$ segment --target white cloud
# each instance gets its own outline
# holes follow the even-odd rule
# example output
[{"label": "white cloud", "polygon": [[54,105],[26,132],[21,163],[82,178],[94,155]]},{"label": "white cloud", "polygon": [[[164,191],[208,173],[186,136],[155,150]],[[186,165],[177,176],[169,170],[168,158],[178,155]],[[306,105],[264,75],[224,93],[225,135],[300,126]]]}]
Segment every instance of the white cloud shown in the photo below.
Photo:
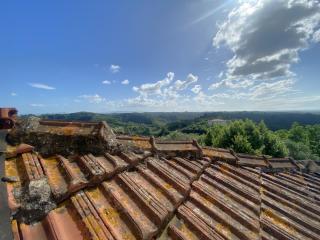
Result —
[{"label": "white cloud", "polygon": [[13,92],[12,91],[10,95],[14,97],[15,96],[17,96],[17,93]]},{"label": "white cloud", "polygon": [[190,85],[198,81],[198,76],[196,76],[190,73],[187,77],[185,81],[177,80],[174,84],[175,91],[176,90],[183,90],[185,89]]},{"label": "white cloud", "polygon": [[295,94],[299,91],[294,90],[293,87],[296,80],[290,79],[281,80],[270,82],[262,82],[254,86],[246,88],[245,90],[239,91],[239,89],[235,89],[231,90],[221,93],[210,95],[213,97],[218,99],[222,98],[231,100],[240,99],[246,100],[249,105],[253,103],[249,101],[263,101],[278,98],[287,95]]},{"label": "white cloud", "polygon": [[293,79],[290,79],[286,80],[282,80],[271,83],[267,83],[265,82],[255,86],[250,89],[250,91],[249,95],[251,99],[263,99],[269,97],[274,98],[280,95],[291,91],[295,81],[291,80]]},{"label": "white cloud", "polygon": [[319,27],[320,21],[320,5],[319,1],[313,0],[280,0],[276,1],[272,0],[254,0],[250,1],[241,1],[239,6],[233,9],[229,14],[227,19],[219,26],[219,30],[213,39],[213,45],[218,48],[221,46],[225,46],[233,52],[234,56],[226,62],[226,67],[225,78],[218,83],[213,84],[210,88],[214,89],[223,86],[233,88],[245,88],[253,85],[260,81],[281,80],[291,78],[296,75],[291,70],[291,65],[298,62],[299,58],[299,51],[307,49],[310,41],[318,41],[318,32],[315,31]]},{"label": "white cloud", "polygon": [[35,107],[42,107],[46,106],[43,104],[33,103],[31,104],[30,105],[30,106]]},{"label": "white cloud", "polygon": [[223,86],[229,88],[234,88],[232,89],[241,88],[247,88],[254,85],[255,81],[251,79],[244,79],[240,80],[236,79],[232,79],[232,81],[229,80],[231,79],[224,79],[220,81],[212,84],[209,86],[209,90],[213,90],[219,88]]},{"label": "white cloud", "polygon": [[202,89],[200,85],[196,85],[190,90],[196,94],[198,94]]},{"label": "white cloud", "polygon": [[29,84],[31,87],[36,88],[47,90],[55,90],[56,88],[45,84],[39,83],[29,83]]},{"label": "white cloud", "polygon": [[209,86],[209,90],[217,89],[218,88],[225,84],[225,81],[222,81],[214,83]]},{"label": "white cloud", "polygon": [[124,80],[120,83],[123,85],[128,85],[129,84],[129,80],[127,79]]},{"label": "white cloud", "polygon": [[[186,80],[180,80],[174,81],[174,72],[168,72],[165,78],[156,82],[152,83],[145,83],[139,86],[135,86],[131,89],[139,94],[138,96],[133,98],[127,99],[123,102],[123,106],[124,105],[136,108],[148,108],[151,110],[157,109],[166,111],[173,110],[175,111],[180,110],[182,111],[191,106],[194,100],[191,98],[190,94],[186,94],[185,90],[189,88],[198,81],[198,76],[191,73],[187,75]],[[197,86],[189,90],[199,92],[201,91],[201,85],[195,85]]]},{"label": "white cloud", "polygon": [[198,81],[198,76],[196,76],[190,73],[186,78],[185,80],[178,80],[174,82],[173,81],[174,77],[174,73],[173,72],[169,72],[165,78],[154,83],[145,83],[138,87],[136,86],[132,87],[133,91],[138,92],[143,99],[148,99],[150,100],[151,98],[155,99],[155,97],[157,101],[166,101],[168,100],[173,101],[174,99],[178,101],[178,98],[181,102],[181,94],[178,92],[181,92],[189,87],[189,86]]},{"label": "white cloud", "polygon": [[79,96],[79,98],[87,100],[89,103],[93,103],[98,104],[106,101],[106,99],[98,94],[90,95],[85,95],[87,94]]},{"label": "white cloud", "polygon": [[267,101],[259,101],[255,102],[255,107],[258,109],[262,109],[281,110],[285,109],[286,110],[297,110],[301,109],[306,110],[308,109],[313,110],[318,110],[318,107],[320,103],[320,96],[295,96],[289,97],[289,98],[286,96],[278,98],[270,99]]},{"label": "white cloud", "polygon": [[147,83],[143,84],[139,87],[133,87],[133,90],[140,93],[140,94],[144,95],[157,94],[162,94],[161,89],[171,83],[174,77],[174,73],[172,72],[168,72],[166,77],[163,79],[154,83]]},{"label": "white cloud", "polygon": [[108,80],[104,80],[103,82],[102,80],[102,84],[110,85],[111,83],[112,82]]},{"label": "white cloud", "polygon": [[314,33],[312,39],[314,42],[320,42],[320,29],[315,32]]},{"label": "white cloud", "polygon": [[120,71],[120,66],[119,65],[115,65],[114,64],[110,65],[110,68],[109,68],[112,73],[116,73]]},{"label": "white cloud", "polygon": [[169,111],[195,111],[246,110],[282,110],[293,109],[307,105],[308,109],[315,109],[320,101],[320,96],[303,96],[301,92],[294,91],[292,87],[294,83],[290,80],[284,80],[280,82],[278,81],[259,84],[245,91],[237,89],[228,90],[224,92],[212,94],[208,94],[202,91],[200,85],[193,86],[190,90],[197,92],[194,94],[183,94],[174,91],[170,93],[166,91],[172,90],[171,86],[164,88],[161,95],[144,95],[140,94],[135,97],[117,101],[95,100],[103,97],[93,95],[89,97],[86,94],[85,98],[95,103],[100,103],[96,105],[102,111],[108,110],[141,111]]}]

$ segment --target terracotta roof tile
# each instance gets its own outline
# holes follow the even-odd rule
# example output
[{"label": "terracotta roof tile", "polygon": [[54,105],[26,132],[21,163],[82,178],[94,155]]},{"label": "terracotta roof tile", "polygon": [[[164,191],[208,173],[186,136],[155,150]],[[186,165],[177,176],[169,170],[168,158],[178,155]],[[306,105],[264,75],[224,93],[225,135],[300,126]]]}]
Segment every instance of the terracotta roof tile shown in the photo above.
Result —
[{"label": "terracotta roof tile", "polygon": [[[293,160],[285,158],[281,159],[235,153],[229,150],[212,148],[204,148],[200,151],[206,157],[163,154],[157,152],[138,154],[128,148],[127,151],[107,152],[100,154],[87,153],[66,158],[60,155],[56,155],[44,158],[34,152],[19,154],[5,161],[6,175],[11,181],[7,182],[8,195],[10,208],[15,212],[19,209],[19,203],[15,198],[14,192],[22,186],[38,179],[47,179],[57,207],[48,212],[46,216],[30,224],[23,223],[19,218],[12,219],[12,229],[15,239],[151,239],[159,237],[163,239],[297,239],[319,239],[320,233],[320,186],[320,175],[316,173],[308,173]],[[194,142],[166,142],[162,145],[164,152],[199,149]]]},{"label": "terracotta roof tile", "polygon": [[151,141],[150,143],[150,138],[143,137],[121,136],[117,136],[118,143],[119,142],[123,144],[140,148],[148,150],[151,150],[152,148]]},{"label": "terracotta roof tile", "polygon": [[192,142],[175,142],[171,143],[163,142],[157,142],[156,145],[157,150],[160,151],[198,151],[197,147],[192,144]]},{"label": "terracotta roof tile", "polygon": [[297,166],[303,171],[305,172],[320,173],[320,161],[312,160],[297,160],[299,161],[294,161]]},{"label": "terracotta roof tile", "polygon": [[134,171],[126,171],[117,175],[111,180],[105,181],[93,187],[80,190],[53,210],[41,221],[31,225],[12,221],[13,231],[17,239],[32,239],[37,236],[46,239],[70,239],[75,236],[79,239],[149,239],[160,235],[170,220],[167,236],[173,239],[258,239],[263,238],[267,239],[302,238],[318,239],[320,231],[319,227],[320,213],[317,207],[320,202],[319,196],[320,190],[318,184],[320,179],[317,175],[302,173],[281,173],[274,175],[250,168],[244,168],[222,162],[215,162],[212,166],[207,159],[192,161],[181,158],[163,159],[147,158],[144,164],[139,164]]},{"label": "terracotta roof tile", "polygon": [[191,235],[195,239],[259,239],[259,206],[260,200],[259,195],[259,183],[255,175],[242,169],[237,169],[227,164],[220,164],[213,168],[207,169],[200,179],[192,184],[192,188],[189,200],[178,209],[179,224],[174,225],[170,225],[169,235],[174,239],[188,239]]},{"label": "terracotta roof tile", "polygon": [[39,124],[35,130],[37,132],[43,132],[47,133],[49,132],[54,134],[69,135],[97,135],[102,127],[102,124],[99,122],[80,122],[72,121],[68,122],[64,121],[48,120],[40,120]]},{"label": "terracotta roof tile", "polygon": [[270,158],[268,159],[267,160],[267,161],[272,168],[296,168],[295,164],[292,163],[291,159],[287,158]]},{"label": "terracotta roof tile", "polygon": [[261,201],[262,199],[261,212],[261,222],[262,236],[285,239],[294,237],[298,239],[318,239],[320,231],[319,199],[319,195],[314,193],[314,189],[310,188],[308,185],[309,180],[302,175],[291,173],[282,174],[273,176],[263,173],[261,176],[262,186]]},{"label": "terracotta roof tile", "polygon": [[8,181],[6,184],[7,191],[8,197],[8,204],[10,209],[14,212],[19,208],[19,204],[16,200],[14,196],[14,191],[15,189],[19,189],[21,186],[21,182],[19,174],[18,169],[16,166],[17,159],[15,158],[10,159],[10,161],[6,160],[4,163],[5,171],[5,176],[8,177],[9,177],[15,181]]},{"label": "terracotta roof tile", "polygon": [[[84,236],[95,239],[150,239],[158,234],[166,225],[173,215],[174,211],[186,198],[190,191],[192,182],[195,178],[191,176],[199,176],[210,163],[210,160],[206,159],[188,162],[185,159],[177,158],[169,160],[166,159],[160,160],[152,158],[147,158],[145,164],[140,164],[135,171],[126,171],[115,176],[112,180],[106,181],[92,188],[88,188],[79,191],[61,204],[57,209],[51,211],[44,220],[33,225],[26,225],[18,222],[17,227],[20,229],[28,228],[28,231],[18,231],[19,236],[23,239],[28,239],[32,233],[38,231],[40,237],[44,230],[48,231],[47,238],[52,233],[65,234],[63,239],[70,239],[68,234],[73,234],[85,232]],[[59,223],[58,219],[63,219],[68,218],[68,224],[66,225]],[[86,226],[82,228],[76,227],[80,225]],[[49,221],[49,229],[46,228]],[[65,228],[71,226],[69,230]]]},{"label": "terracotta roof tile", "polygon": [[51,156],[55,154],[60,154],[65,155],[93,153],[99,154],[117,147],[118,143],[112,129],[104,122],[75,122],[73,121],[69,122],[63,121],[41,120],[38,118],[34,117],[32,118],[22,118],[18,124],[12,129],[8,135],[8,140],[14,144],[18,144],[22,142],[30,144],[34,146],[36,150],[44,156]]},{"label": "terracotta roof tile", "polygon": [[269,166],[268,162],[267,162],[265,157],[261,156],[250,155],[248,154],[236,153],[235,155],[237,159],[237,164],[241,166],[261,167],[264,168]]},{"label": "terracotta roof tile", "polygon": [[173,239],[278,239],[319,239],[320,222],[318,204],[319,206],[319,194],[314,194],[315,192],[319,193],[319,187],[310,183],[310,179],[319,181],[320,179],[313,176],[306,176],[295,173],[282,173],[278,175],[272,175],[235,167],[225,163],[221,164],[218,163],[211,168],[208,168],[198,181],[193,182],[189,199],[182,205],[178,209],[178,220],[173,221],[169,226],[168,235]]},{"label": "terracotta roof tile", "polygon": [[[58,202],[66,198],[73,193],[88,186],[92,186],[106,179],[109,179],[116,174],[136,164],[144,159],[148,155],[140,155],[132,153],[128,154],[120,153],[120,156],[107,153],[103,156],[98,156],[96,157],[91,154],[83,155],[68,159],[58,155],[47,158],[43,158],[34,153],[19,154],[17,158],[11,158],[6,161],[6,176],[11,178],[14,177],[17,181],[13,183],[8,183],[7,187],[10,196],[12,195],[12,189],[31,181],[46,177],[51,188],[53,195]],[[16,206],[13,196],[10,197],[13,208]]]},{"label": "terracotta roof tile", "polygon": [[236,157],[232,154],[230,150],[218,148],[204,147],[202,149],[204,155],[209,157],[217,161],[225,161],[233,163],[237,162],[236,161]]},{"label": "terracotta roof tile", "polygon": [[117,139],[121,143],[126,145],[153,151],[153,152],[163,154],[171,154],[173,157],[172,153],[179,153],[180,155],[184,153],[188,153],[192,155],[196,158],[198,157],[198,158],[202,156],[202,149],[196,141],[165,141],[157,139],[152,138],[154,137],[148,138],[135,137],[123,136],[118,136]]}]

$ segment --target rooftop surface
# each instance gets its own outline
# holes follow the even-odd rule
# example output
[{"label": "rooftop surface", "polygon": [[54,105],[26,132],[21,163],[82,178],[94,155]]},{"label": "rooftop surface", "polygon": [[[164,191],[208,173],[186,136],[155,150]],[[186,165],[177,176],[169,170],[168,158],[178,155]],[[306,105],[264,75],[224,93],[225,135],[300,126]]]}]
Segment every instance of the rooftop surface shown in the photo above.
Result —
[{"label": "rooftop surface", "polygon": [[254,156],[236,153],[231,150],[201,147],[195,142],[162,142],[152,138],[117,136],[116,140],[121,146],[118,151],[105,150],[104,152],[66,155],[56,154],[44,157],[36,151],[31,149],[15,152],[15,148],[8,148],[5,170],[9,205],[12,214],[11,227],[15,239],[174,239],[320,239],[320,175],[318,162],[302,161],[286,158],[273,158],[269,156]]}]

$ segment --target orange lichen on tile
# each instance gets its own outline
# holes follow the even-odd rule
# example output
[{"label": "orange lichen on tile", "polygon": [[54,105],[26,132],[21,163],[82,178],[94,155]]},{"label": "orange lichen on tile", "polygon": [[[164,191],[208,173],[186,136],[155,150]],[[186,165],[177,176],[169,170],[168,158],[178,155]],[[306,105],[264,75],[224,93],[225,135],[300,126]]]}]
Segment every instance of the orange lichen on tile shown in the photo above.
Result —
[{"label": "orange lichen on tile", "polygon": [[15,158],[11,158],[10,160],[6,160],[4,163],[5,169],[5,175],[6,177],[14,180],[15,181],[10,181],[6,183],[8,198],[8,203],[9,207],[12,211],[16,211],[18,208],[20,204],[17,202],[15,196],[14,198],[14,193],[15,189],[19,189],[21,187],[21,183],[20,178],[17,167],[17,162],[16,164],[17,159]]},{"label": "orange lichen on tile", "polygon": [[[269,209],[266,209],[262,211],[261,216],[263,218],[265,218],[273,224],[287,232],[289,234],[295,236],[299,236],[298,232],[283,218],[282,218]],[[300,236],[301,238],[301,235]]]},{"label": "orange lichen on tile", "polygon": [[39,125],[36,130],[38,132],[48,132],[53,134],[64,135],[68,136],[77,134],[78,135],[88,135],[98,131],[98,129],[103,125],[97,122],[73,122],[57,121],[45,120],[41,120],[40,122],[39,120]]},{"label": "orange lichen on tile", "polygon": [[[58,206],[39,221],[28,224],[22,223],[20,218],[12,219],[12,229],[15,239],[101,239],[124,239],[128,240],[157,238],[177,240],[202,239],[208,240],[215,239],[319,239],[320,229],[320,211],[318,207],[320,203],[320,175],[296,172],[293,167],[291,172],[283,172],[288,160],[273,159],[274,164],[269,166],[266,158],[235,153],[224,149],[203,148],[204,157],[196,157],[190,153],[195,149],[199,150],[193,142],[154,143],[162,146],[163,153],[131,150],[109,153],[74,155],[67,158],[58,155],[46,158],[34,153],[18,154],[16,158],[11,158],[5,161],[6,176],[13,181],[7,181],[10,208],[17,210],[20,204],[14,202],[13,189],[20,188],[22,184],[42,178],[47,179]],[[283,171],[274,175],[263,170],[265,166]],[[62,127],[71,135],[78,125]],[[186,150],[189,154],[173,155],[165,152]],[[147,143],[148,139],[131,137],[130,141]]]},{"label": "orange lichen on tile", "polygon": [[120,211],[114,203],[108,196],[107,192],[106,192],[102,186],[98,188],[90,189],[86,190],[85,194],[86,194],[97,210],[100,217],[112,234],[116,239],[138,239],[137,236],[136,230],[133,225],[128,224],[126,221],[126,214]]},{"label": "orange lichen on tile", "polygon": [[236,160],[235,156],[233,156],[229,150],[217,148],[203,147],[202,149],[204,156],[207,156],[211,158],[216,161],[222,161],[231,162],[235,162]]},{"label": "orange lichen on tile", "polygon": [[68,185],[66,172],[64,170],[58,157],[53,157],[49,158],[45,158],[45,159],[41,158],[40,160],[43,167],[46,175],[48,179],[48,182],[54,195],[56,199],[61,199],[65,197],[68,193]]},{"label": "orange lichen on tile", "polygon": [[71,126],[64,126],[66,127],[62,127],[61,130],[64,135],[73,135],[77,132],[79,132],[79,127]]},{"label": "orange lichen on tile", "polygon": [[151,144],[150,144],[149,140],[145,141],[146,140],[132,140],[132,144],[137,147],[139,148],[146,149],[148,150],[152,148]]}]

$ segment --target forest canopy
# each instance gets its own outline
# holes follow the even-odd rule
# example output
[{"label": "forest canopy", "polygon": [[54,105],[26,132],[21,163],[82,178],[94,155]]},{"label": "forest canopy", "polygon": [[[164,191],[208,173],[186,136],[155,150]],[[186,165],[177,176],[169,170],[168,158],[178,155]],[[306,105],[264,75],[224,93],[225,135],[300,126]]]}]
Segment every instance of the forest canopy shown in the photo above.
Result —
[{"label": "forest canopy", "polygon": [[205,145],[224,148],[230,148],[237,152],[253,154],[263,154],[278,157],[284,157],[289,156],[297,160],[304,159],[320,159],[320,125],[310,125],[304,126],[294,123],[290,129],[286,130],[285,129],[276,131],[269,130],[263,121],[257,124],[251,120],[245,119],[247,120],[239,120],[233,121],[225,125],[215,125],[209,128],[204,138],[203,142]]},{"label": "forest canopy", "polygon": [[49,114],[41,115],[42,118],[49,119],[92,121],[107,121],[117,134],[129,135],[152,136],[167,140],[185,140],[196,139],[202,145],[233,149],[237,152],[253,154],[264,154],[276,157],[290,156],[297,160],[302,159],[320,159],[320,113],[280,112],[219,112],[203,113],[199,112],[163,113],[123,113],[103,114],[84,112],[68,114]]}]

